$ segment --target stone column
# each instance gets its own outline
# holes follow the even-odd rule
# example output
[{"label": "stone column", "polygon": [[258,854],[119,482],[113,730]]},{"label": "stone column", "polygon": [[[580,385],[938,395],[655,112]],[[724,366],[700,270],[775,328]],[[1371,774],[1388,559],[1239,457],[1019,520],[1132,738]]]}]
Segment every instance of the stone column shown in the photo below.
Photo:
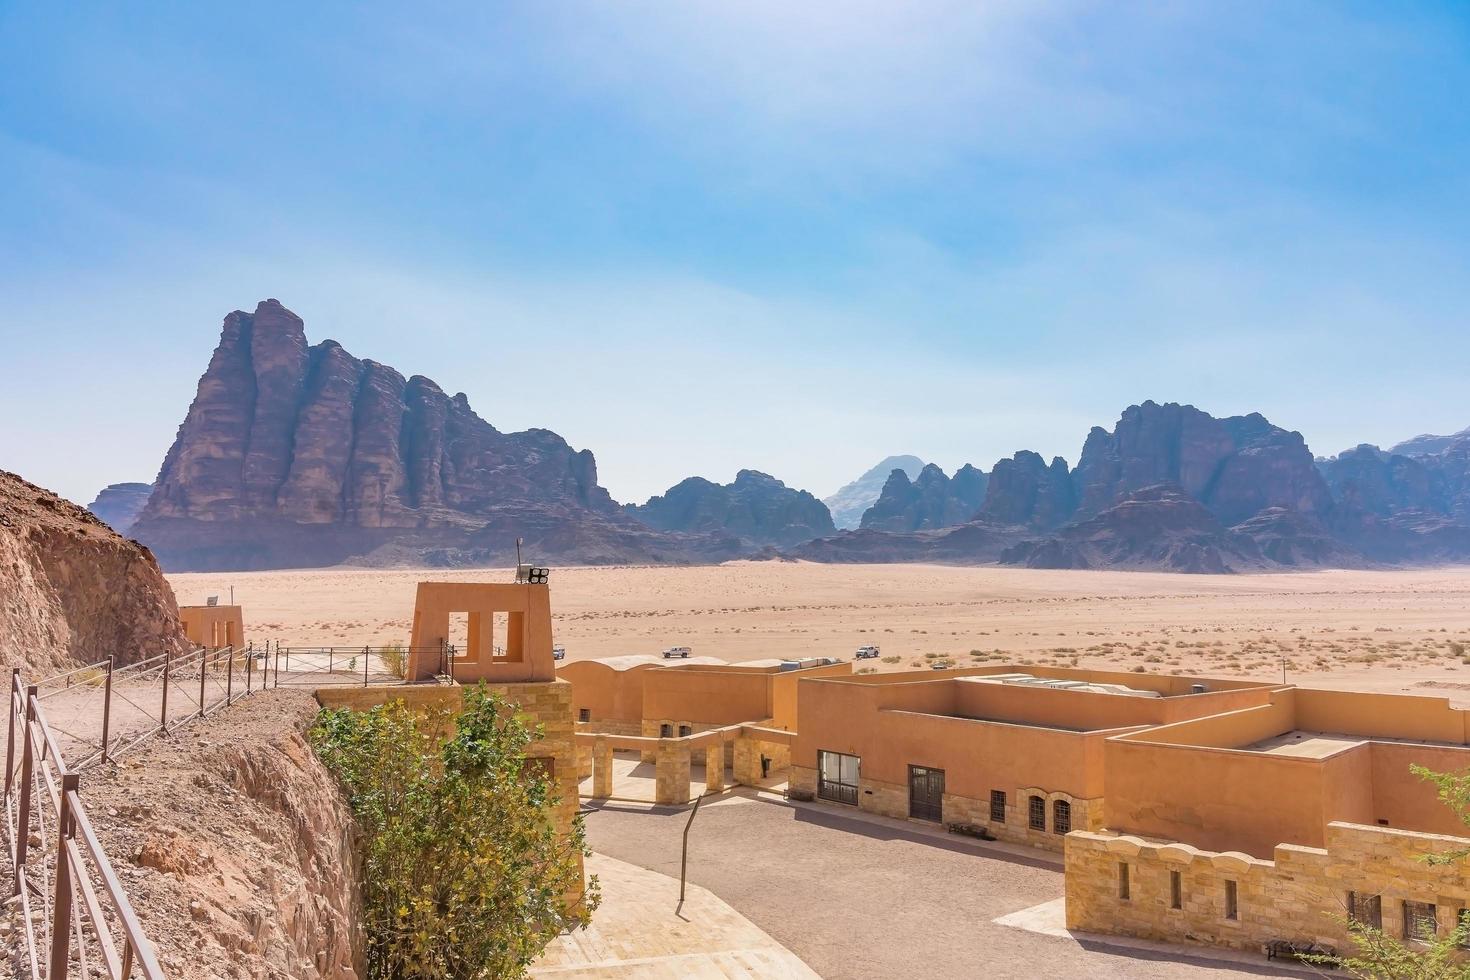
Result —
[{"label": "stone column", "polygon": [[758,753],[755,740],[745,736],[738,736],[734,744],[733,772],[734,782],[739,785],[756,786],[759,782],[759,772]]},{"label": "stone column", "polygon": [[690,801],[690,770],[691,766],[690,749],[686,741],[680,740],[660,740],[656,752],[656,790],[655,803],[675,806]]},{"label": "stone column", "polygon": [[724,774],[724,762],[725,752],[723,744],[717,743],[705,749],[706,785],[706,793],[717,793],[723,791],[725,787]]},{"label": "stone column", "polygon": [[611,797],[613,790],[613,751],[606,737],[598,737],[594,743],[592,750],[592,777],[593,781],[592,798],[605,799]]}]

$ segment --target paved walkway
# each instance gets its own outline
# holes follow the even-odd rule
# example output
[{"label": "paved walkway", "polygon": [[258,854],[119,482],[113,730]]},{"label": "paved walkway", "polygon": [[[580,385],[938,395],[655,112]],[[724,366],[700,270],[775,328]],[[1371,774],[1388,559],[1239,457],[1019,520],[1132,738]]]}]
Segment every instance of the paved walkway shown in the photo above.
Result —
[{"label": "paved walkway", "polygon": [[[1181,947],[1132,948],[1090,937],[1011,927],[994,920],[1056,900],[1063,891],[1058,856],[1019,847],[964,839],[909,822],[872,817],[830,804],[793,804],[739,790],[704,802],[690,832],[689,881],[706,887],[829,980],[940,980],[983,976],[990,980],[1033,980],[1040,975],[1130,980],[1223,980],[1235,977],[1320,976],[1314,972],[1283,969],[1261,957],[1232,960]],[[596,851],[665,874],[678,875],[681,837],[689,809],[601,801],[586,807],[589,842]]]},{"label": "paved walkway", "polygon": [[683,905],[678,904],[678,880],[596,853],[587,862],[587,872],[598,876],[604,898],[589,928],[566,934],[555,941],[529,971],[532,977],[620,980],[768,980],[821,980],[804,963],[720,899],[699,886],[689,885]]}]

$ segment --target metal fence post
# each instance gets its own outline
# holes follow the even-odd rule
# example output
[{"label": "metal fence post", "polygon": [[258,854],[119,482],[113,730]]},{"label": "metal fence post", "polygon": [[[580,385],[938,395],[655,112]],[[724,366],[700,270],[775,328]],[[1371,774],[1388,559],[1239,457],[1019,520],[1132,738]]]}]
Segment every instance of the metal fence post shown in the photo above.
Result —
[{"label": "metal fence post", "polygon": [[18,896],[21,892],[29,837],[31,792],[33,779],[33,751],[30,727],[33,716],[33,698],[39,688],[33,685],[26,688],[24,703],[25,715],[22,727],[23,745],[20,794],[19,799],[18,829],[15,839],[15,877],[13,894]]},{"label": "metal fence post", "polygon": [[201,651],[200,664],[199,691],[199,708],[198,717],[202,719],[205,714],[205,706],[206,690],[205,686],[206,676],[206,670],[208,662],[208,651]]},{"label": "metal fence post", "polygon": [[72,876],[67,845],[74,832],[74,822],[71,811],[71,795],[78,790],[79,775],[65,772],[62,776],[57,835],[57,850],[55,870],[55,889],[52,909],[50,966],[47,975],[48,980],[65,980],[68,974],[72,915]]},{"label": "metal fence post", "polygon": [[363,679],[364,687],[368,687],[368,668],[369,646],[365,645],[363,649],[363,657],[364,661],[363,672]]},{"label": "metal fence post", "polygon": [[227,687],[226,706],[232,704],[233,663],[234,659],[234,653],[233,646],[227,650],[228,658],[227,681]]},{"label": "metal fence post", "polygon": [[328,671],[329,675],[334,671],[334,647],[328,647],[329,659],[329,667]]},{"label": "metal fence post", "polygon": [[165,660],[163,670],[163,680],[161,701],[160,722],[163,734],[168,735],[167,714],[168,694],[172,654],[171,649],[165,651]]},{"label": "metal fence post", "polygon": [[279,640],[275,640],[276,648],[274,663],[274,687],[279,688],[280,656],[280,647]]},{"label": "metal fence post", "polygon": [[245,692],[246,696],[250,695],[253,671],[253,649],[247,646],[246,675],[246,687]]},{"label": "metal fence post", "polygon": [[109,761],[108,750],[110,723],[110,708],[114,663],[115,658],[109,655],[107,671],[104,688],[104,697],[101,742],[101,760],[105,762]]}]

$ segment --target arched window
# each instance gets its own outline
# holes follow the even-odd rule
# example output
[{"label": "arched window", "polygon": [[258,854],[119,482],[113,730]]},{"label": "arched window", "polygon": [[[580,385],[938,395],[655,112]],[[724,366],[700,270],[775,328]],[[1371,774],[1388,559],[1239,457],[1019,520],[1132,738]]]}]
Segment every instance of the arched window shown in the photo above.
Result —
[{"label": "arched window", "polygon": [[1054,801],[1053,808],[1053,832],[1059,834],[1065,834],[1071,831],[1071,811],[1070,802],[1059,799]]},{"label": "arched window", "polygon": [[1046,816],[1045,803],[1044,797],[1032,795],[1029,799],[1029,805],[1028,809],[1030,830],[1045,831]]}]

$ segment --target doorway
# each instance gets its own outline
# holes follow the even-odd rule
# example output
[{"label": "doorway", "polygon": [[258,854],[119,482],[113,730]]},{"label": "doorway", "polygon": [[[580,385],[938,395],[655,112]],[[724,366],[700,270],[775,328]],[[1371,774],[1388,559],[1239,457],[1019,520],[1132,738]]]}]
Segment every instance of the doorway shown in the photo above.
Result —
[{"label": "doorway", "polygon": [[909,765],[909,817],[917,819],[938,822],[942,821],[942,801],[944,792],[945,770]]}]

